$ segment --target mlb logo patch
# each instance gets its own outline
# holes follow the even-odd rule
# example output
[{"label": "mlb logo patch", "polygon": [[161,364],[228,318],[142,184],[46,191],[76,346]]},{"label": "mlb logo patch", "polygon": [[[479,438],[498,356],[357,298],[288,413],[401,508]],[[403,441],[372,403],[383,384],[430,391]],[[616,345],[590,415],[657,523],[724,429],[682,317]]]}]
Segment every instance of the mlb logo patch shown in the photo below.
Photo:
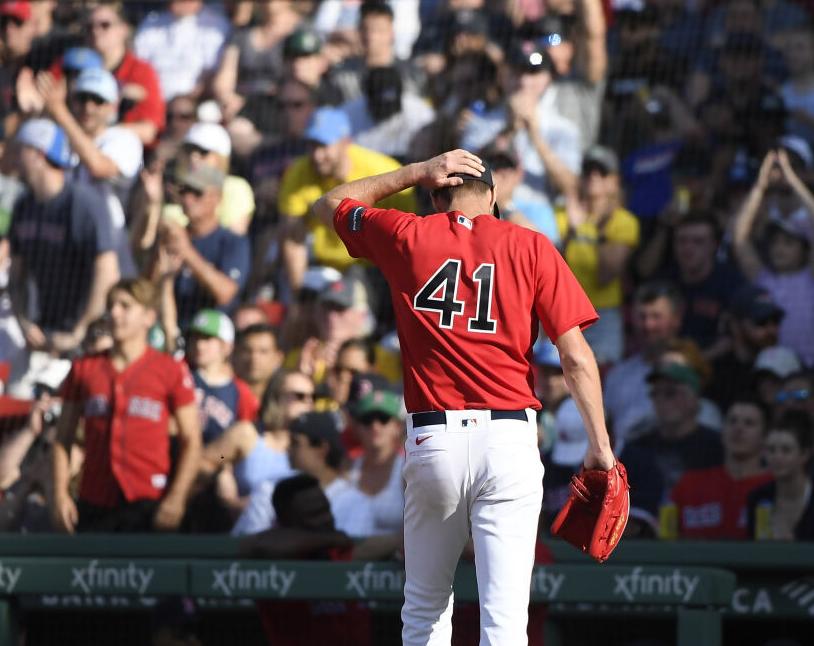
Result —
[{"label": "mlb logo patch", "polygon": [[465,419],[461,421],[462,427],[476,427],[478,423],[477,419],[473,418],[468,418],[470,419]]},{"label": "mlb logo patch", "polygon": [[460,216],[457,216],[457,223],[471,230],[472,230],[472,221],[468,218],[462,215],[458,215]]}]

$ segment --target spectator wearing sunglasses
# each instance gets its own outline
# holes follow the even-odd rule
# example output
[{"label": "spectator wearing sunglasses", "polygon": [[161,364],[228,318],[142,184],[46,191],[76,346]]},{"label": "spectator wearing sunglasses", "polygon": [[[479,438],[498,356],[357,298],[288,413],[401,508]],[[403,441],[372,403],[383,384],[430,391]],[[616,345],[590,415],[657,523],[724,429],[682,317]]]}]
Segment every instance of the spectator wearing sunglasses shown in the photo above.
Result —
[{"label": "spectator wearing sunglasses", "polygon": [[814,373],[810,371],[799,371],[790,375],[784,379],[782,385],[775,395],[774,401],[776,414],[781,415],[788,411],[796,410],[806,413],[814,420]]},{"label": "spectator wearing sunglasses", "polygon": [[155,279],[172,283],[178,322],[181,329],[186,329],[198,309],[213,308],[228,312],[237,304],[239,295],[245,283],[250,265],[250,250],[248,240],[221,226],[218,221],[217,208],[222,198],[222,191],[225,175],[218,169],[207,164],[180,171],[175,179],[179,200],[188,224],[184,224],[170,217],[161,217],[157,259],[153,274]]},{"label": "spectator wearing sunglasses", "polygon": [[362,446],[362,455],[353,461],[348,474],[350,481],[365,495],[372,508],[374,521],[373,534],[386,534],[402,531],[404,502],[402,475],[404,457],[400,449],[404,438],[403,419],[404,415],[401,397],[393,391],[378,389],[365,394],[352,409],[354,431]]},{"label": "spectator wearing sunglasses", "polygon": [[125,207],[142,163],[143,149],[141,142],[133,132],[117,124],[119,89],[116,79],[104,69],[89,67],[80,72],[72,84],[69,96],[65,79],[56,80],[48,71],[37,75],[37,86],[54,121],[64,129],[79,162],[73,172],[75,181],[89,186],[107,208],[116,239],[116,248],[122,277],[130,277],[137,273],[132,255],[126,227]]},{"label": "spectator wearing sunglasses", "polygon": [[216,440],[204,447],[200,469],[201,474],[219,477],[219,494],[221,501],[234,511],[240,513],[245,507],[251,494],[265,482],[274,482],[291,474],[291,467],[288,456],[291,440],[289,429],[294,419],[313,410],[314,400],[314,384],[308,376],[294,371],[284,371],[276,378],[261,409],[260,418],[257,423],[241,422],[235,424]]}]

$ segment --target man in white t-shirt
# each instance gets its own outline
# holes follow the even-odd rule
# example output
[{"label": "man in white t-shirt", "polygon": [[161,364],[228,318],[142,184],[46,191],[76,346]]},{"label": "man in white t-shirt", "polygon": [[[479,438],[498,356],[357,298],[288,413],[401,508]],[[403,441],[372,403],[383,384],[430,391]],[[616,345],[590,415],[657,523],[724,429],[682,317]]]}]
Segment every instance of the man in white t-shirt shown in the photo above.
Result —
[{"label": "man in white t-shirt", "polygon": [[[340,473],[344,457],[344,452],[334,414],[327,412],[304,413],[290,424],[291,441],[289,452],[291,467],[317,478],[330,503],[337,529],[354,538],[373,535],[374,524],[372,508],[364,494]],[[233,535],[255,534],[275,526],[276,519],[272,499],[275,483],[267,480],[253,492],[248,504],[232,531]]]},{"label": "man in white t-shirt", "polygon": [[125,207],[143,161],[143,147],[139,138],[129,129],[115,124],[118,113],[119,89],[115,78],[109,71],[99,68],[83,70],[72,84],[69,98],[63,81],[56,81],[47,71],[37,76],[37,85],[44,98],[46,107],[55,122],[64,129],[71,147],[78,159],[73,171],[74,181],[86,184],[98,194],[101,202],[105,203],[110,216],[121,275],[126,277],[135,275],[136,271],[131,252],[126,228]]},{"label": "man in white t-shirt", "polygon": [[179,95],[190,94],[201,95],[211,75],[217,68],[230,31],[229,23],[221,13],[204,5],[203,0],[170,0],[165,11],[150,13],[140,25],[134,39],[134,49],[137,56],[149,62],[158,73],[163,96],[167,102]]}]

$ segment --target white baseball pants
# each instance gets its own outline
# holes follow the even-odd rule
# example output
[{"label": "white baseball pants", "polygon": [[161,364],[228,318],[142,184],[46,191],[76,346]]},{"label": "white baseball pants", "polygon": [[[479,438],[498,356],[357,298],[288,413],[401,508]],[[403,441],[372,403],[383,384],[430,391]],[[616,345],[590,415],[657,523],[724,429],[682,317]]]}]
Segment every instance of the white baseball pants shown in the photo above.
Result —
[{"label": "white baseball pants", "polygon": [[474,543],[480,610],[480,646],[522,646],[527,644],[528,607],[535,545],[543,492],[543,467],[539,457],[535,410],[526,409],[526,420],[510,419],[493,420],[491,410],[445,411],[446,423],[413,427],[414,415],[408,416],[404,478],[406,483],[404,528],[406,577],[404,606],[402,612],[404,646],[450,646],[453,599],[452,586],[457,563],[470,534]]}]

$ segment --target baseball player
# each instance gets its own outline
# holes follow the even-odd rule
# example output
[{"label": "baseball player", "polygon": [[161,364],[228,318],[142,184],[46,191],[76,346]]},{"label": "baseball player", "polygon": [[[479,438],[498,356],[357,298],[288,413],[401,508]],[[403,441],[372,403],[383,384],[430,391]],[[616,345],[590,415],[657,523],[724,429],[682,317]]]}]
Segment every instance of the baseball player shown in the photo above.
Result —
[{"label": "baseball player", "polygon": [[[474,544],[481,614],[481,645],[515,646],[527,643],[526,627],[536,531],[541,507],[543,470],[537,449],[535,410],[541,407],[534,395],[530,358],[539,323],[558,347],[565,377],[582,416],[590,442],[584,466],[608,471],[615,465],[605,425],[597,366],[580,330],[597,320],[597,313],[560,255],[545,236],[492,217],[496,193],[490,172],[477,156],[462,149],[383,174],[334,187],[314,205],[315,215],[332,224],[352,256],[368,258],[382,270],[390,287],[402,351],[407,422],[404,529],[406,577],[402,635],[405,646],[451,643],[452,585],[458,558],[471,533]],[[372,207],[381,199],[418,184],[430,190],[436,214],[425,217]]]}]

